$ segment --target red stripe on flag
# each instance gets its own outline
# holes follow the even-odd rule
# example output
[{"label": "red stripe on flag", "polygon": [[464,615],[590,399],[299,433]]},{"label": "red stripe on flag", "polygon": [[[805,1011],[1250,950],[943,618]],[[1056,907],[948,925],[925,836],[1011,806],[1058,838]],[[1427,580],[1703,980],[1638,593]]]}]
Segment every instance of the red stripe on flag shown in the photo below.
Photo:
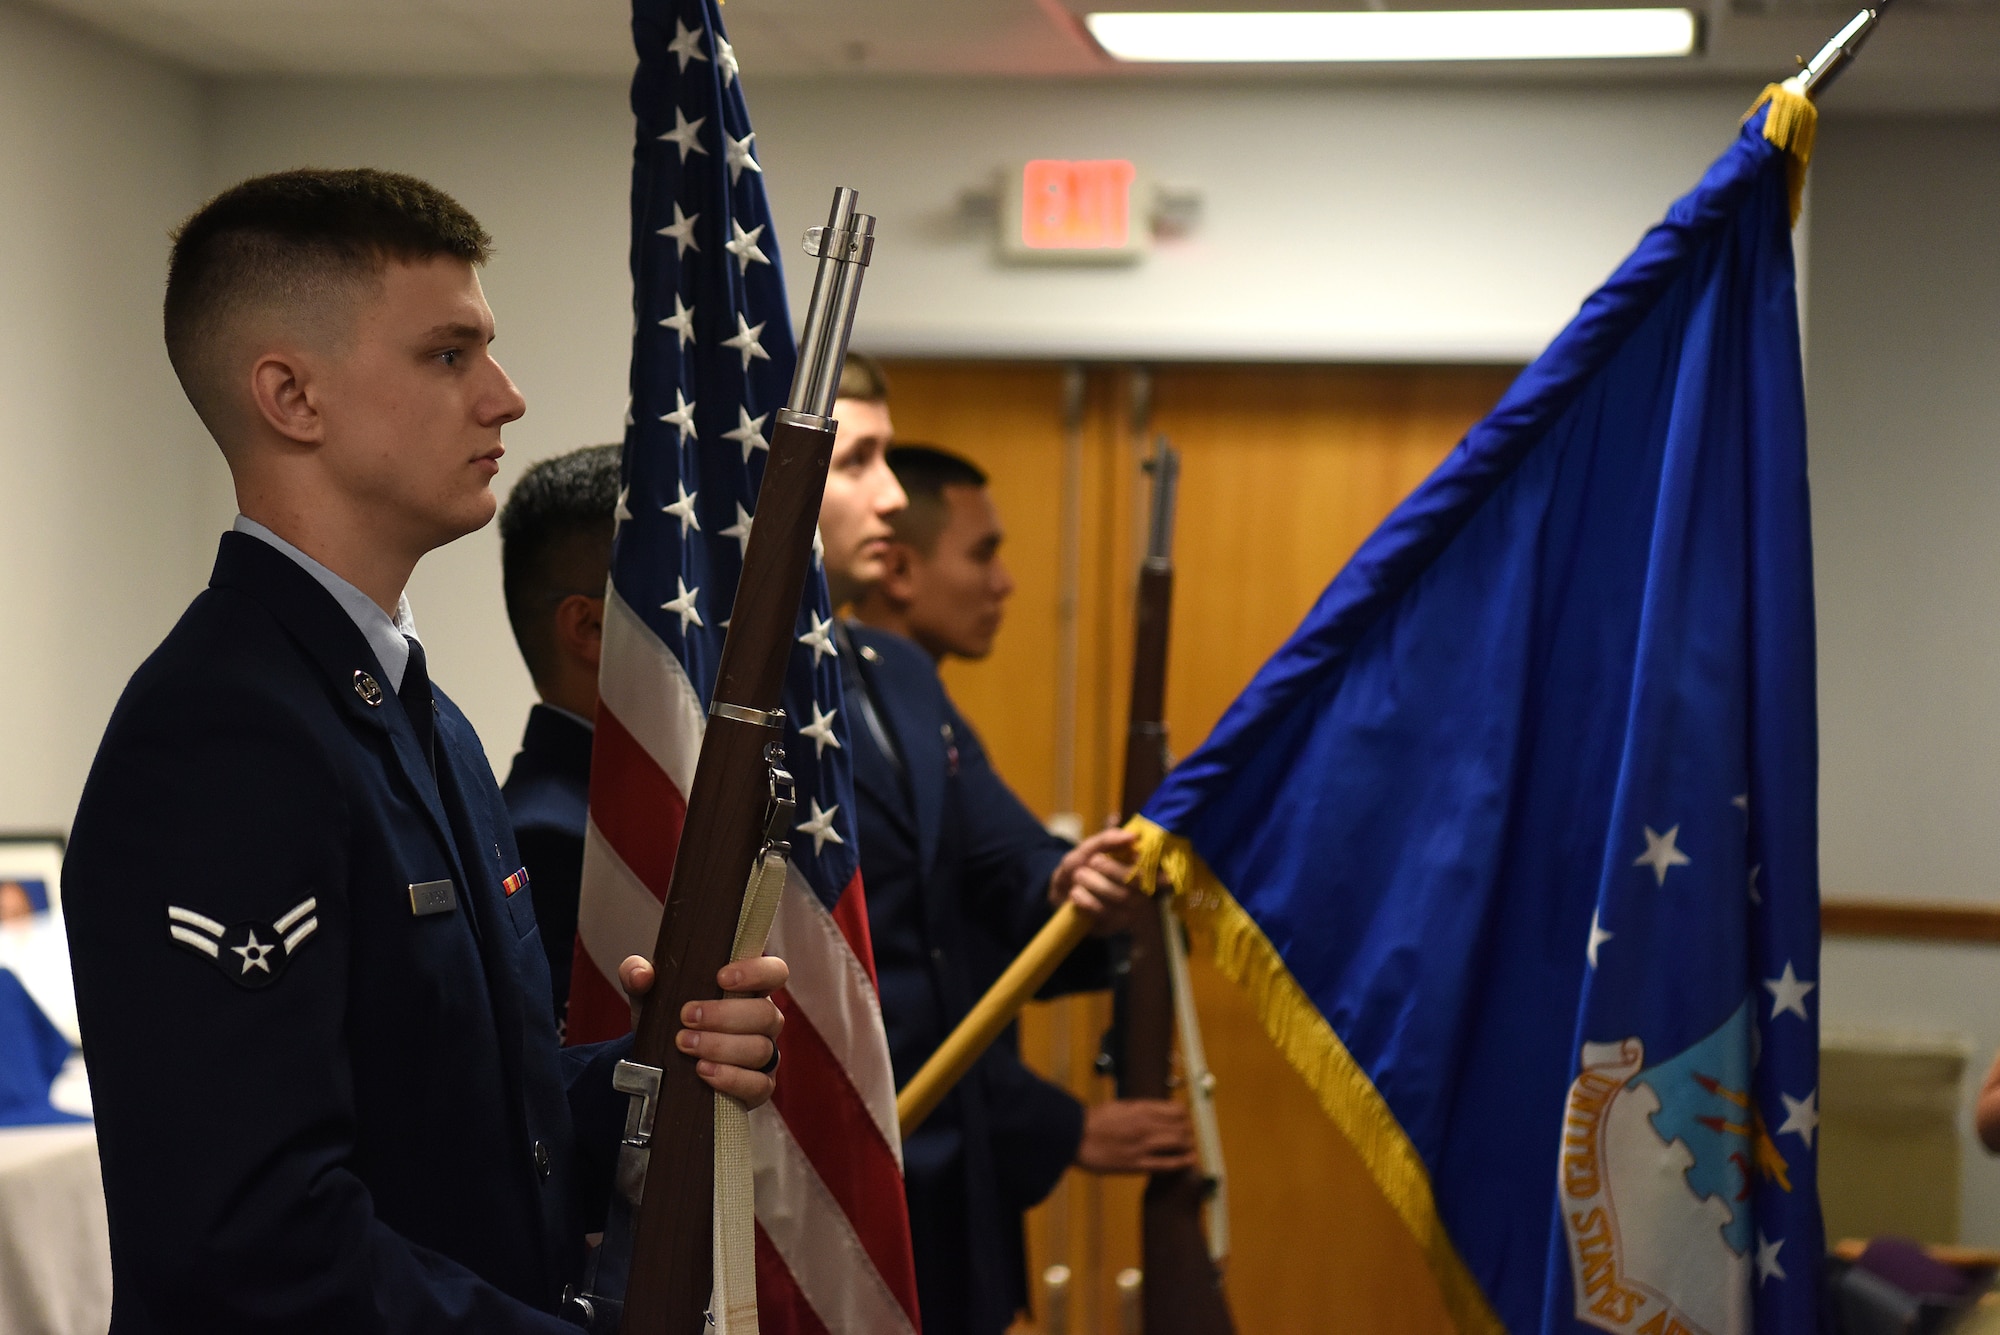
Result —
[{"label": "red stripe on flag", "polygon": [[600,1042],[626,1035],[632,1028],[630,1006],[618,984],[604,978],[579,937],[573,945],[572,981],[564,1035],[565,1045]]},{"label": "red stripe on flag", "polygon": [[761,1335],[831,1335],[804,1296],[778,1250],[760,1224],[755,1231],[755,1256],[757,1285],[758,1325]]},{"label": "red stripe on flag", "polygon": [[786,1017],[782,1036],[782,1066],[773,1105],[846,1218],[888,1288],[914,1325],[920,1322],[908,1220],[899,1165],[837,1056],[786,992],[773,997]]},{"label": "red stripe on flag", "polygon": [[664,903],[685,818],[685,798],[655,761],[608,709],[599,709],[593,744],[590,807],[592,821],[629,869]]},{"label": "red stripe on flag", "polygon": [[876,975],[871,936],[861,873],[859,867],[834,905],[831,916],[866,973],[879,997],[879,981]]}]

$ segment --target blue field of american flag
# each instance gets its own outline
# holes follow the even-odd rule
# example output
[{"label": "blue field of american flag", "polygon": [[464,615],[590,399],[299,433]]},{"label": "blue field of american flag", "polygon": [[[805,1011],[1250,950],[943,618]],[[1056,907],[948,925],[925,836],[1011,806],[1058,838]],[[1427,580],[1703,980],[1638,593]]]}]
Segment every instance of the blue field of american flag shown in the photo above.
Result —
[{"label": "blue field of american flag", "polygon": [[[734,56],[713,0],[638,1],[632,22],[640,61],[631,92],[636,125],[631,266],[635,287],[635,333],[615,544],[607,596],[588,833],[567,1039],[585,1043],[626,1032],[630,1013],[615,980],[619,960],[653,948],[765,464],[771,426],[789,391],[796,355],[776,236]],[[892,1079],[875,986],[858,862],[846,730],[826,582],[816,568],[807,582],[785,686],[787,767],[796,779],[799,812],[789,881],[768,948],[791,964],[778,1096],[752,1117],[757,1179],[759,1305],[766,1332],[914,1332],[918,1323]]]}]

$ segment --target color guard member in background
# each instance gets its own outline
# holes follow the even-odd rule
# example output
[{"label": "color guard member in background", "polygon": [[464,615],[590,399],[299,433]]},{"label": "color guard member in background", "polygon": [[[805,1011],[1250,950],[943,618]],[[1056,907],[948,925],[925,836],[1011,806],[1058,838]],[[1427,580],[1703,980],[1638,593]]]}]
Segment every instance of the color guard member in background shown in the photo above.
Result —
[{"label": "color guard member in background", "polygon": [[[1102,931],[1116,930],[1132,903],[1124,879],[1130,840],[1121,830],[1096,834],[1075,848],[1048,834],[991,769],[979,740],[945,695],[932,654],[898,634],[844,622],[837,639],[854,761],[863,875],[885,1022],[897,1084],[905,1083],[1065,898],[1097,917]],[[1192,1134],[1177,1104],[1102,1104],[1090,1109],[1023,1067],[1010,1029],[903,1146],[923,1324],[928,1331],[997,1335],[1028,1302],[1022,1212],[1047,1197],[1071,1163],[1099,1172],[1143,1172],[1192,1162]],[[896,527],[907,505],[922,522],[938,500],[928,488],[907,498],[885,458],[891,431],[885,380],[874,363],[851,353],[835,413],[841,424],[821,517],[826,569],[835,602],[864,607],[897,566]],[[1082,947],[1047,986],[1044,995],[1108,986],[1108,958],[1102,942]],[[962,642],[985,652],[1009,585],[1002,567],[980,595],[966,595],[992,626]],[[993,565],[999,545],[976,540]]]},{"label": "color guard member in background", "polygon": [[541,700],[531,710],[522,742],[502,787],[521,857],[533,884],[535,910],[550,977],[559,1031],[568,1001],[588,811],[591,758],[607,582],[619,483],[621,446],[605,445],[579,449],[532,465],[514,485],[499,516],[505,599],[512,632]]},{"label": "color guard member in background", "polygon": [[[164,307],[168,353],[191,402],[225,454],[242,514],[222,540],[211,583],[131,680],[107,728],[74,825],[64,887],[79,1011],[89,1057],[114,1269],[113,1335],[153,1332],[466,1332],[555,1335],[574,1329],[551,1315],[602,1202],[623,1101],[608,1086],[618,1047],[558,1050],[528,881],[480,743],[462,713],[433,685],[402,594],[418,558],[491,520],[502,427],[523,414],[524,400],[490,353],[494,324],[476,275],[490,238],[459,204],[416,179],[372,171],[294,171],[244,182],[203,207],[176,235]],[[764,996],[690,1006],[681,1040],[710,1084],[754,1103],[769,1098],[778,1014]],[[722,970],[723,988],[766,995],[786,979],[783,963],[765,958]],[[629,992],[650,987],[651,969],[634,956],[621,971]]]}]

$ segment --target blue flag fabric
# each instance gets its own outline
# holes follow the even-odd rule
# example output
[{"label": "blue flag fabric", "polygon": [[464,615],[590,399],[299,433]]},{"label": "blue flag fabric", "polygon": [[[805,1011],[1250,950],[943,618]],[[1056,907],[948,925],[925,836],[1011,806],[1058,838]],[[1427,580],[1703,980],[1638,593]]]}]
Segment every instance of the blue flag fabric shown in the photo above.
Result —
[{"label": "blue flag fabric", "polygon": [[70,1044],[47,1018],[13,972],[0,967],[0,1127],[89,1120],[52,1108],[49,1098],[52,1085],[71,1052]]},{"label": "blue flag fabric", "polygon": [[1180,879],[1194,917],[1215,929],[1220,963],[1253,991],[1268,1027],[1350,1138],[1418,1240],[1461,1329],[1709,1333],[1812,1331],[1822,1239],[1816,1190],[1818,913],[1814,645],[1803,392],[1784,150],[1765,140],[1761,113],[1501,400],[1339,573],[1303,623],[1145,809],[1146,857]]}]

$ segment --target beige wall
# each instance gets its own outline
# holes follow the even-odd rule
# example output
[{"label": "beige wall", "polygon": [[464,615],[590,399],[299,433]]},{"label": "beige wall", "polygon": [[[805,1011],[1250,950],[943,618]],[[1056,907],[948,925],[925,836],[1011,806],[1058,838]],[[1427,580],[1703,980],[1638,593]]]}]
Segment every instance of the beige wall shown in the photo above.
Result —
[{"label": "beige wall", "polygon": [[123,683],[203,582],[211,550],[194,519],[200,498],[223,470],[167,367],[158,332],[168,230],[198,202],[201,174],[200,96],[196,81],[51,19],[0,2],[0,443],[0,646],[7,682],[0,700],[0,829],[67,829],[93,750]]},{"label": "beige wall", "polygon": [[[1828,895],[2000,901],[1994,832],[2000,827],[2000,244],[2000,119],[1846,121],[1831,115],[1821,128],[1815,175],[1809,378],[1820,634],[1823,870]],[[2000,1044],[2000,948],[1832,942],[1822,959],[1826,1024],[1967,1036],[1974,1083]],[[1962,1098],[1964,1237],[2000,1246],[2000,1167],[1970,1136],[1971,1083]]]}]

